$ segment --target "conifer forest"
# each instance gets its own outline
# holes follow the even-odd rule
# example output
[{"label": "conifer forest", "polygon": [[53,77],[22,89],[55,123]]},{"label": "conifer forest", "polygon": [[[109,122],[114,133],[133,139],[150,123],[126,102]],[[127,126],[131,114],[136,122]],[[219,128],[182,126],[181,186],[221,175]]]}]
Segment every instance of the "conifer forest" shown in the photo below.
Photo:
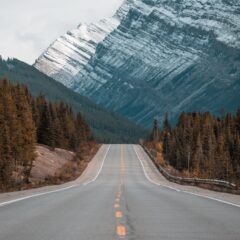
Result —
[{"label": "conifer forest", "polygon": [[27,183],[36,156],[35,151],[36,143],[47,145],[52,149],[56,147],[70,150],[77,151],[81,143],[92,140],[90,129],[81,113],[75,114],[70,106],[62,102],[55,103],[47,101],[44,96],[33,97],[29,92],[27,87],[19,84],[15,85],[10,84],[8,80],[5,79],[0,82],[0,188],[14,184],[17,179]]},{"label": "conifer forest", "polygon": [[[234,114],[223,114],[222,117],[217,117],[208,112],[201,113],[197,112],[182,113],[179,117],[178,122],[175,127],[170,125],[167,114],[163,123],[163,127],[160,131],[156,119],[154,122],[153,129],[149,139],[153,143],[161,143],[160,151],[161,151],[165,162],[180,171],[187,171],[191,177],[207,178],[212,179],[219,179],[231,181],[239,183],[240,175],[240,109]],[[157,144],[152,144],[152,146],[157,146]]]}]

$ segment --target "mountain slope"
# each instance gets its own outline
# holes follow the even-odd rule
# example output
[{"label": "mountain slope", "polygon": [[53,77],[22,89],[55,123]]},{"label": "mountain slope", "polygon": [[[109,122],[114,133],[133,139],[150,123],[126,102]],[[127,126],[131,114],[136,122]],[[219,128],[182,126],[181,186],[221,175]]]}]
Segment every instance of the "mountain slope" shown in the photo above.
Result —
[{"label": "mountain slope", "polygon": [[[210,1],[204,0],[177,0],[173,1],[161,0],[126,0],[114,17],[120,21],[119,25],[97,44],[95,51],[84,66],[73,74],[70,80],[72,89],[88,97],[97,103],[109,108],[141,124],[149,126],[154,117],[161,118],[166,111],[170,116],[174,120],[181,111],[211,111],[217,115],[223,108],[229,111],[235,111],[240,104],[240,36],[240,2],[235,0],[214,0]],[[50,75],[44,68],[38,68]]]},{"label": "mountain slope", "polygon": [[50,76],[56,79],[68,87],[73,87],[74,82],[71,81],[72,77],[80,71],[81,71],[91,57],[95,52],[97,44],[103,40],[114,28],[116,28],[119,22],[116,18],[110,18],[99,21],[98,23],[86,25],[87,24],[81,24],[75,29],[60,37],[54,42],[51,45],[37,60],[35,64],[35,67],[46,73]]},{"label": "mountain slope", "polygon": [[137,142],[139,138],[143,137],[146,133],[143,129],[114,113],[98,106],[86,98],[72,91],[56,81],[35,69],[35,68],[27,64],[16,59],[5,61],[0,59],[0,78],[6,77],[13,82],[19,82],[27,85],[33,95],[43,94],[48,99],[54,101],[63,101],[71,105],[76,112],[82,112],[88,122],[92,128],[95,137],[97,141],[102,142],[118,143],[119,142]]}]

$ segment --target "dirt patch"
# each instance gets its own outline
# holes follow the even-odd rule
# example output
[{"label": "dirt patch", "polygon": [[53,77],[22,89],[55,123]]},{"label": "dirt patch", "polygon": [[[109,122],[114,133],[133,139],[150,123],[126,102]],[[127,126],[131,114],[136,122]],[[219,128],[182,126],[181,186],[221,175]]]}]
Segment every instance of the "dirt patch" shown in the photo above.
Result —
[{"label": "dirt patch", "polygon": [[64,165],[73,160],[73,159],[76,155],[75,153],[62,149],[56,148],[52,151],[48,146],[42,145],[38,145],[36,150],[37,156],[37,157],[34,162],[34,165],[32,169],[30,178],[30,182],[34,184],[42,182],[44,182],[46,178],[50,177],[55,175],[58,170],[62,168]]},{"label": "dirt patch", "polygon": [[101,145],[100,145],[93,143],[85,143],[80,146],[81,151],[76,153],[73,159],[69,161],[66,162],[62,167],[58,168],[54,175],[48,176],[49,177],[45,179],[48,184],[61,184],[70,181],[72,181],[79,177],[83,172],[86,168],[88,164],[97,152]]},{"label": "dirt patch", "polygon": [[97,152],[101,145],[99,145],[94,142],[86,143],[81,145],[78,152],[74,152],[62,149],[57,148],[53,149],[45,145],[37,145],[36,150],[37,157],[35,159],[29,180],[29,183],[22,183],[24,182],[15,183],[6,189],[0,189],[0,193],[18,191],[42,187],[44,186],[62,184],[74,180],[80,176],[83,172],[91,160]]}]

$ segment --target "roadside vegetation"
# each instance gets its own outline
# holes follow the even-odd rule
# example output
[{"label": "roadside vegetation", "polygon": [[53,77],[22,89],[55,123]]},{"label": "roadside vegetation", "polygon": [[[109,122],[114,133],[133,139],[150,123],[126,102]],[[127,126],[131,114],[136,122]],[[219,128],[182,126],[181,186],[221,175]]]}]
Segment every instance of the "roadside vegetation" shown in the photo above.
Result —
[{"label": "roadside vegetation", "polygon": [[238,110],[236,114],[226,114],[220,118],[213,116],[210,112],[200,113],[199,112],[185,113],[181,114],[175,127],[172,127],[166,114],[162,129],[159,128],[156,120],[155,119],[152,132],[149,138],[145,143],[148,148],[152,150],[157,158],[161,165],[165,166],[172,170],[174,169],[183,176],[225,180],[236,183],[238,186],[240,183],[240,110]]},{"label": "roadside vegetation", "polygon": [[61,168],[57,170],[55,174],[46,178],[44,184],[48,183],[49,184],[62,184],[62,183],[74,180],[82,174],[82,173],[86,168],[88,164],[94,156],[98,150],[100,146],[99,144],[94,144],[91,142],[87,142],[85,143],[81,143],[76,153],[75,152],[75,157],[70,161],[66,162]]},{"label": "roadside vegetation", "polygon": [[55,103],[47,101],[44,96],[32,97],[26,86],[18,84],[13,86],[7,79],[0,81],[0,190],[4,190],[29,183],[29,179],[36,155],[36,144],[39,143],[47,145],[53,150],[57,147],[77,152],[75,162],[82,160],[81,154],[82,152],[81,146],[84,144],[91,146],[90,142],[94,145],[90,129],[84,118],[80,113],[75,114],[70,106],[62,102]]}]

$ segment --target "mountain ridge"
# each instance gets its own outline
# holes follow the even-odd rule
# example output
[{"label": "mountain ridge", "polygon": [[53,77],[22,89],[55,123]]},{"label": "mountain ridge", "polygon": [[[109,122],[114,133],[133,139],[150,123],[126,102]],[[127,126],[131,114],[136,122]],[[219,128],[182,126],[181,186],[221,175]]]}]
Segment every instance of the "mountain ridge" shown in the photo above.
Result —
[{"label": "mountain ridge", "polygon": [[237,1],[215,0],[211,1],[203,0],[196,1],[188,0],[177,0],[173,1],[159,0],[126,0],[114,16],[119,18],[120,23],[104,39],[97,44],[95,53],[89,59],[86,65],[70,79],[74,83],[71,88],[75,91],[87,96],[96,103],[111,109],[140,124],[150,126],[153,118],[161,119],[165,112],[169,113],[170,118],[174,121],[181,111],[210,111],[216,114],[222,109],[235,112],[240,103],[238,92],[240,88],[239,80],[240,76],[240,37],[239,13],[240,5]]}]

